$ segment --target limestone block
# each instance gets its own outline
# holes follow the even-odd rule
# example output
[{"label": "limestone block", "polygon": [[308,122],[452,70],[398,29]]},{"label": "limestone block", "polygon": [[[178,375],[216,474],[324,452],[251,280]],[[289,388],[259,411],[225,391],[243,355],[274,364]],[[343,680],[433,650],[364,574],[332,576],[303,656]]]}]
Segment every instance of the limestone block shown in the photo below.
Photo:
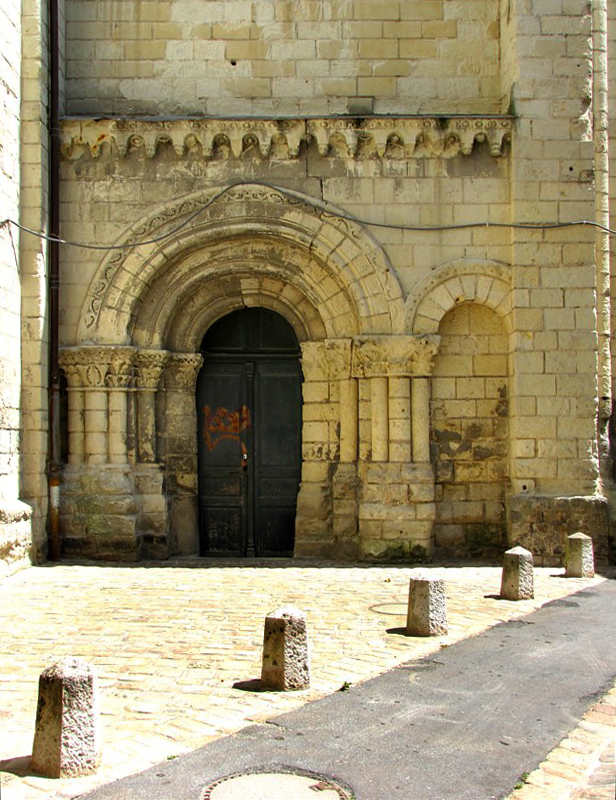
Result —
[{"label": "limestone block", "polygon": [[566,577],[589,578],[594,577],[594,561],[593,542],[592,538],[580,532],[567,536],[566,565]]},{"label": "limestone block", "polygon": [[418,576],[410,579],[406,634],[410,636],[437,636],[446,634],[448,630],[446,607],[445,580],[427,576]]},{"label": "limestone block", "polygon": [[94,773],[98,768],[101,756],[98,711],[98,689],[96,676],[91,666],[82,659],[67,657],[46,669],[40,674],[38,704],[32,758],[32,769],[48,777],[72,777]]},{"label": "limestone block", "polygon": [[265,621],[261,679],[263,686],[269,689],[281,691],[298,690],[308,688],[310,684],[310,667],[306,617],[304,612],[292,606],[284,606],[268,614]]},{"label": "limestone block", "polygon": [[520,546],[507,550],[504,556],[501,589],[501,598],[509,600],[516,600],[532,599],[534,595],[533,560],[533,553]]}]

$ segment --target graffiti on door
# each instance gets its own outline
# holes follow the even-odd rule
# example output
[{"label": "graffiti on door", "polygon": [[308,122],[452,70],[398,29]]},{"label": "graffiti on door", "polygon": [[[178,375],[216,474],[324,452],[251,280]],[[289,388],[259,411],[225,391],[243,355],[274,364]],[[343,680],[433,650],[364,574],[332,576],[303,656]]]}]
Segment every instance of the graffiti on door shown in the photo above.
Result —
[{"label": "graffiti on door", "polygon": [[208,451],[212,451],[222,440],[230,440],[239,442],[240,434],[250,428],[250,412],[246,404],[236,411],[231,411],[223,407],[217,407],[215,411],[207,404],[203,406],[204,421],[203,426],[203,434]]}]

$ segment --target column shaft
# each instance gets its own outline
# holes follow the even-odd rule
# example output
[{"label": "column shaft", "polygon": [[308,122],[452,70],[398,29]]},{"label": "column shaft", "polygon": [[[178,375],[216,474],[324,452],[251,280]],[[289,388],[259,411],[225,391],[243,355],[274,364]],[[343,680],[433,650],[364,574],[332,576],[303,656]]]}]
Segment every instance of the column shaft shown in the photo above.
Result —
[{"label": "column shaft", "polygon": [[340,380],[340,462],[352,463],[357,460],[358,440],[358,385],[355,379]]},{"label": "column shaft", "polygon": [[425,463],[430,461],[429,432],[429,379],[423,378],[412,378],[412,454],[414,462]]},{"label": "column shaft", "polygon": [[405,463],[411,461],[411,415],[410,411],[411,397],[411,390],[410,377],[389,377],[389,459],[393,462]]},{"label": "column shaft", "polygon": [[384,377],[371,378],[371,417],[372,439],[372,461],[384,462],[388,461],[389,453],[388,390],[388,379]]},{"label": "column shaft", "polygon": [[80,388],[68,388],[68,418],[67,422],[68,432],[68,444],[69,448],[68,459],[70,465],[82,464],[84,460],[84,447],[85,443],[84,430],[84,391]]}]

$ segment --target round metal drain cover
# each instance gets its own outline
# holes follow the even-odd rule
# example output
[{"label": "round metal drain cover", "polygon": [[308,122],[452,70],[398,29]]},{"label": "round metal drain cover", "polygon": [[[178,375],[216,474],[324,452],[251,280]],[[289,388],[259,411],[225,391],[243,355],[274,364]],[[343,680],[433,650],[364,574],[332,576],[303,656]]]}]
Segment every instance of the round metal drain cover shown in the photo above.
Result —
[{"label": "round metal drain cover", "polygon": [[201,800],[354,800],[354,794],[332,778],[299,770],[288,770],[277,768],[271,771],[260,771],[235,774],[221,778],[205,788],[201,796]]}]

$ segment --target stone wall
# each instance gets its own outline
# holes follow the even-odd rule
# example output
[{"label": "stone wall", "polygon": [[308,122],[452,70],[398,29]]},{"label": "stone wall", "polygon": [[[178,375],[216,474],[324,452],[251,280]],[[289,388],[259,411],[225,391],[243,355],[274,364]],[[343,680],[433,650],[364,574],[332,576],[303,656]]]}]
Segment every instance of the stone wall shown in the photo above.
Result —
[{"label": "stone wall", "polygon": [[69,113],[97,116],[118,115],[252,115],[296,116],[350,113],[361,116],[372,113],[498,113],[501,109],[499,70],[499,3],[464,0],[329,0],[314,2],[223,0],[160,0],[151,3],[140,0],[72,0],[67,3],[67,88]]},{"label": "stone wall", "polygon": [[501,318],[493,311],[477,304],[459,305],[446,314],[438,328],[441,340],[432,383],[431,414],[432,455],[435,463],[436,503],[435,546],[441,554],[499,556],[507,540],[505,507],[508,488],[509,452],[508,341]]},{"label": "stone wall", "polygon": [[[20,300],[21,296],[18,255],[20,238],[17,229],[4,225],[0,233],[0,316],[2,323],[0,338],[0,574],[26,563],[30,552],[30,507],[19,501],[20,491]],[[16,220],[20,219],[20,128],[21,30],[20,3],[16,0],[8,0],[0,9],[0,126],[0,195],[2,199],[2,216]]]}]

